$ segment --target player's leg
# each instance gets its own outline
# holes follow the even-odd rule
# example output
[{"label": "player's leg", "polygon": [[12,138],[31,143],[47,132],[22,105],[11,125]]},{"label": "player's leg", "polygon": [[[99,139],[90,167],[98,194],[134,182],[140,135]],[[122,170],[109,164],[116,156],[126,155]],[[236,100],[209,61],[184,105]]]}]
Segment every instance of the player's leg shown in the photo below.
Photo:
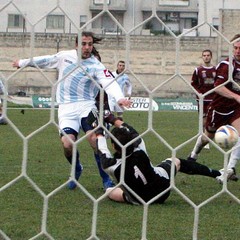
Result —
[{"label": "player's leg", "polygon": [[[77,132],[72,129],[68,128],[65,128],[61,130],[61,141],[63,146],[64,152],[64,154],[69,163],[72,164],[73,160],[73,147],[72,142],[76,141],[77,137]],[[80,163],[80,156],[78,151],[76,151],[76,156],[75,175],[75,179],[77,180],[79,179],[83,169],[82,165]],[[74,181],[70,181],[68,185],[68,188],[71,190],[75,189],[77,185],[76,184]],[[67,136],[66,136],[62,133],[64,132]]]},{"label": "player's leg", "polygon": [[[203,120],[203,129],[205,129],[206,123],[206,119],[207,121],[206,116],[204,113]],[[210,148],[210,146],[208,142],[204,147],[204,149],[205,149],[209,150]]]},{"label": "player's leg", "polygon": [[108,196],[111,200],[119,202],[125,202],[125,200],[123,196],[123,191],[120,187],[114,188],[115,187],[110,187],[106,189],[106,191],[108,194]]},{"label": "player's leg", "polygon": [[83,129],[86,133],[87,135],[87,139],[90,145],[93,149],[94,151],[94,155],[95,161],[96,161],[100,176],[101,176],[104,190],[108,189],[107,188],[115,186],[115,185],[107,173],[102,169],[100,161],[100,157],[99,156],[96,152],[97,152],[96,147],[96,137],[95,133],[91,132],[93,128],[93,127],[89,125],[87,121],[87,116],[86,118],[82,118],[81,124]]},{"label": "player's leg", "polygon": [[[227,119],[226,116],[226,114],[222,114],[217,112],[214,110],[209,108],[208,111],[204,133],[208,138],[213,139],[217,128],[225,124]],[[200,152],[201,152],[205,145],[209,142],[207,138],[203,135],[204,136],[199,136],[193,150],[192,151],[188,158],[188,160],[191,160],[196,161]]]},{"label": "player's leg", "polygon": [[194,161],[190,161],[182,159],[178,159],[180,160],[180,167],[179,171],[190,175],[201,175],[210,177],[215,178],[221,175],[221,173],[217,170],[212,169],[204,165]]},{"label": "player's leg", "polygon": [[[238,181],[238,178],[236,174],[236,165],[237,163],[240,159],[240,138],[239,136],[238,141],[230,155],[229,161],[227,167],[227,171],[229,171],[233,170],[233,174],[229,179],[234,181]],[[240,135],[240,111],[239,114],[236,110],[235,115],[233,122],[231,124],[239,133]],[[224,179],[224,169],[221,169],[222,175],[218,178],[218,182],[222,184]],[[234,119],[235,117],[237,119]]]},{"label": "player's leg", "polygon": [[105,190],[108,188],[115,186],[115,185],[107,173],[102,169],[99,155],[95,153],[94,152],[95,161],[96,161],[99,172],[100,175],[102,179],[104,191]]},{"label": "player's leg", "polygon": [[[233,172],[232,176],[228,179],[230,180],[237,181],[238,179],[237,175],[236,174],[236,169],[235,167],[237,163],[240,158],[240,136],[238,140],[238,141],[233,151],[231,152],[227,168],[227,172]],[[235,109],[235,110],[232,114],[228,116],[228,123],[232,123],[230,124],[235,128],[236,128],[240,135],[240,111],[239,109]],[[224,180],[224,169],[222,169],[219,171],[223,174],[217,178],[217,179],[220,184],[222,184]]]},{"label": "player's leg", "polygon": [[[211,101],[206,100],[206,102],[204,99],[203,106],[203,130],[205,130],[206,126],[207,118],[208,108],[211,102]],[[209,151],[210,147],[209,143],[208,142],[204,147],[204,149],[208,149]]]},{"label": "player's leg", "polygon": [[[193,149],[191,153],[188,158],[188,160],[195,161],[197,160],[199,154],[202,150],[204,147],[205,146],[209,143],[208,139],[203,135],[200,135],[197,139],[197,140]],[[206,129],[205,132],[204,132],[206,136],[207,136],[211,139],[213,139],[214,135],[215,134],[208,131]]]},{"label": "player's leg", "polygon": [[[80,127],[79,123],[76,119],[75,114],[72,110],[76,108],[73,104],[64,104],[59,106],[58,113],[58,114],[60,133],[61,140],[64,152],[64,155],[70,164],[72,164],[73,158],[73,142],[75,142],[77,138]],[[80,162],[80,156],[78,151],[76,151],[75,179],[77,180],[79,179],[83,168]],[[70,189],[75,189],[77,185],[74,181],[70,181],[68,185],[69,190]]]}]

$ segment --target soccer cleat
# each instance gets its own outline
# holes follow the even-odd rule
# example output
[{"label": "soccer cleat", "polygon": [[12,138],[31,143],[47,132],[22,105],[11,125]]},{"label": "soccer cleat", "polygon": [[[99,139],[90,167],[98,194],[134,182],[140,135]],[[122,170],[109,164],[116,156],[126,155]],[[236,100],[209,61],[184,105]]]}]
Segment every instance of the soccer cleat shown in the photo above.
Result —
[{"label": "soccer cleat", "polygon": [[105,192],[106,190],[107,189],[115,186],[114,182],[109,178],[107,180],[103,180],[103,186]]},{"label": "soccer cleat", "polygon": [[231,168],[233,169],[233,175],[229,177],[229,180],[234,181],[238,181],[239,178],[236,173],[236,169],[235,168]]},{"label": "soccer cleat", "polygon": [[[77,185],[74,181],[70,181],[68,184],[68,189],[73,190],[77,187]],[[81,170],[75,172],[75,179],[78,181],[81,175],[83,167],[82,169],[82,165],[81,167]]]},{"label": "soccer cleat", "polygon": [[[224,178],[224,169],[222,169],[218,171],[222,174],[221,175],[216,177],[216,179],[219,184],[223,184]],[[233,168],[229,168],[228,170],[227,168],[227,181],[231,179],[231,178],[234,174],[234,170]]]},{"label": "soccer cleat", "polygon": [[1,119],[0,117],[0,125],[7,125],[7,121],[2,117]]}]

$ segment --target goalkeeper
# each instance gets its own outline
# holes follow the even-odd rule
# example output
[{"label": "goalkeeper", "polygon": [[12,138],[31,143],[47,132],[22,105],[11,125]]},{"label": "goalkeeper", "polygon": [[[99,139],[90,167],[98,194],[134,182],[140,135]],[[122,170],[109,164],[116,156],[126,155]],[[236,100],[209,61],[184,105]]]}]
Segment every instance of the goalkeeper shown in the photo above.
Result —
[{"label": "goalkeeper", "polygon": [[[111,113],[105,117],[105,121],[115,126],[111,132],[112,135],[111,140],[114,151],[113,157],[109,151],[103,129],[98,126],[95,131],[97,136],[97,147],[103,169],[119,184],[121,173],[123,160],[122,156],[123,152],[119,143],[124,146],[131,142],[126,148],[126,156],[124,180],[125,184],[137,195],[134,194],[122,185],[119,187],[111,187],[106,190],[110,199],[119,202],[125,202],[133,204],[138,204],[142,203],[141,199],[146,202],[147,202],[156,197],[157,195],[162,194],[154,200],[154,203],[163,203],[170,196],[170,189],[166,190],[170,187],[171,169],[172,159],[170,158],[163,161],[157,166],[153,166],[148,156],[143,139],[139,137],[139,135],[135,129],[118,118],[115,118]],[[220,171],[211,169],[204,165],[191,161],[175,158],[175,176],[178,171],[188,174],[208,176],[214,178],[221,175]]]}]

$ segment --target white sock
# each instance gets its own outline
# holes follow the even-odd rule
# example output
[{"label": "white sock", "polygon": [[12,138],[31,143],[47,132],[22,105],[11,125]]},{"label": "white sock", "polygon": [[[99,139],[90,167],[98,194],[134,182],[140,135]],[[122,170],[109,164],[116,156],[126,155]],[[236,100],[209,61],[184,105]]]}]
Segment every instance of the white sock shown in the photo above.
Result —
[{"label": "white sock", "polygon": [[227,168],[229,169],[230,168],[235,168],[236,165],[238,160],[240,159],[240,138],[239,136],[237,144],[234,146],[239,146],[231,152]]},{"label": "white sock", "polygon": [[201,151],[203,148],[208,142],[206,142],[206,143],[202,141],[202,135],[200,135],[197,139],[197,140],[192,152],[191,153],[190,157],[196,159],[197,159],[198,155]]}]

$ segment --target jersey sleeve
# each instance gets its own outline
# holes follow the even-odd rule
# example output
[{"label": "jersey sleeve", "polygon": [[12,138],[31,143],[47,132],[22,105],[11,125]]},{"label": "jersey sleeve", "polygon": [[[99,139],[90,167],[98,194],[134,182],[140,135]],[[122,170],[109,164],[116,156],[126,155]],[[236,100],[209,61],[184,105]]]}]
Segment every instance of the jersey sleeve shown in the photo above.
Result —
[{"label": "jersey sleeve", "polygon": [[196,68],[193,73],[192,75],[191,84],[198,92],[198,84],[199,86],[198,81],[198,69]]},{"label": "jersey sleeve", "polygon": [[220,62],[218,66],[216,68],[216,76],[214,85],[215,87],[219,85],[220,85],[228,80],[229,64],[229,62],[225,61],[221,61],[223,62]]},{"label": "jersey sleeve", "polygon": [[124,96],[120,87],[116,81],[114,79],[111,73],[106,69],[102,69],[102,70],[97,71],[97,78],[98,78],[100,83],[105,90],[108,95],[113,98],[118,102],[120,99],[124,98]]},{"label": "jersey sleeve", "polygon": [[117,162],[115,158],[113,158],[107,146],[107,142],[105,137],[103,136],[97,138],[97,143],[98,155],[99,153],[102,168],[106,171],[107,169],[116,164],[116,162]]},{"label": "jersey sleeve", "polygon": [[46,68],[52,69],[56,69],[58,67],[59,55],[60,54],[56,54],[54,55],[49,55],[34,57],[31,59],[20,59],[19,62],[19,67],[35,67],[37,66],[42,69],[48,69]]}]

